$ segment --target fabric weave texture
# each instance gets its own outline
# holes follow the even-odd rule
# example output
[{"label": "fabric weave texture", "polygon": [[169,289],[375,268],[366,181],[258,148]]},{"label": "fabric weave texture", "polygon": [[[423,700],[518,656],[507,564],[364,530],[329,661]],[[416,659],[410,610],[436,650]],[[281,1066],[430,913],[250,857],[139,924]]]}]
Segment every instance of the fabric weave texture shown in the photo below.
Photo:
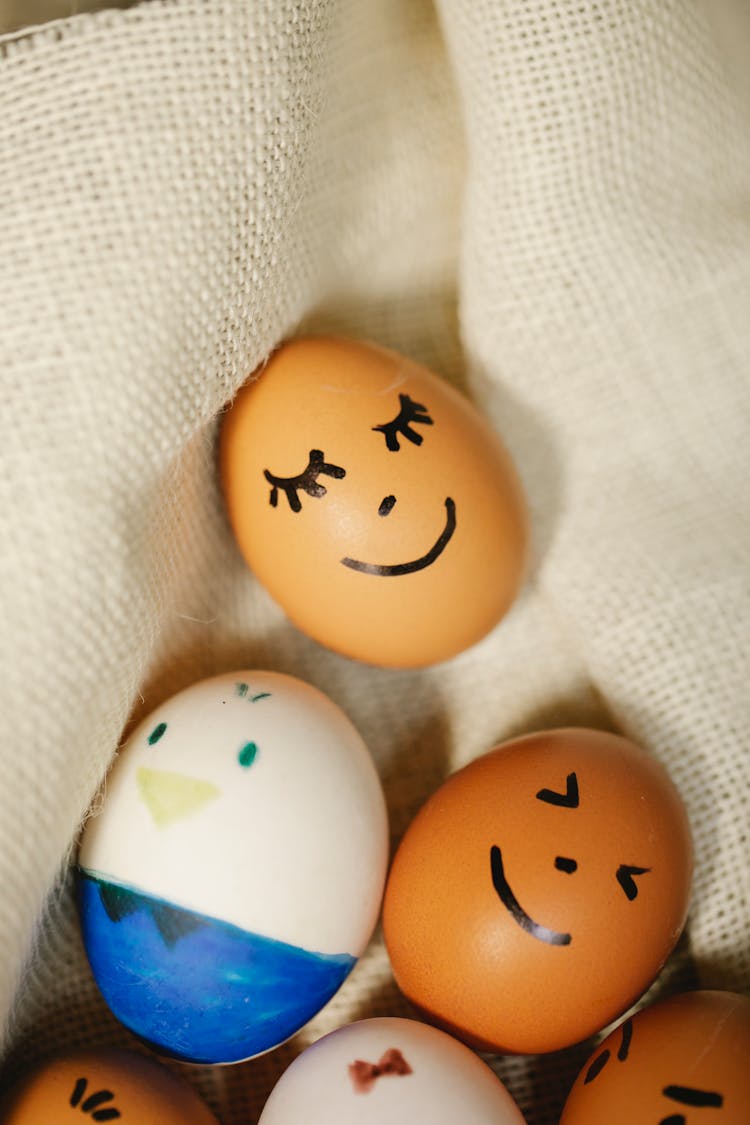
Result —
[{"label": "fabric weave texture", "polygon": [[[685,798],[694,832],[697,871],[687,932],[652,995],[688,985],[750,989],[750,877],[748,873],[750,558],[750,15],[727,0],[418,0],[151,0],[125,10],[101,11],[0,38],[0,521],[1,590],[0,1009],[6,1075],[56,1046],[132,1041],[100,1001],[81,948],[70,876],[77,834],[128,723],[199,677],[240,668],[280,669],[316,684],[344,708],[365,737],[384,780],[394,840],[445,775],[508,737],[543,727],[581,724],[619,730],[665,763]],[[245,568],[223,515],[214,459],[218,419],[237,389],[284,337],[304,331],[339,331],[399,348],[463,388],[492,421],[517,462],[531,506],[534,548],[529,581],[507,618],[480,644],[450,662],[413,673],[373,669],[330,653],[297,632]],[[333,1002],[291,1044],[246,1065],[187,1073],[227,1125],[255,1120],[274,1081],[304,1045],[339,1024],[371,1014],[407,1014],[378,937]],[[585,1044],[549,1058],[491,1060],[532,1125],[551,1125],[588,1049]]]}]

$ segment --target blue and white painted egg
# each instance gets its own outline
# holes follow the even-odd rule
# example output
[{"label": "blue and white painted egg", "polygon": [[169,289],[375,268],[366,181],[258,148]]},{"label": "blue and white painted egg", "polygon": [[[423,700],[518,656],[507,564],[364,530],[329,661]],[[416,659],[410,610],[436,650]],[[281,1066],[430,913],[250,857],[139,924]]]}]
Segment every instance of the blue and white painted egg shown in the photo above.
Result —
[{"label": "blue and white painted egg", "polygon": [[367,945],[377,920],[387,868],[388,822],[381,785],[369,752],[348,717],[320,690],[287,675],[263,671],[244,671],[200,681],[172,698],[137,727],[109,773],[101,809],[85,826],[79,856],[79,901],[83,938],[94,977],[109,1007],[126,1026],[160,1052],[197,1063],[236,1063],[272,1049],[296,1033],[336,992]]}]

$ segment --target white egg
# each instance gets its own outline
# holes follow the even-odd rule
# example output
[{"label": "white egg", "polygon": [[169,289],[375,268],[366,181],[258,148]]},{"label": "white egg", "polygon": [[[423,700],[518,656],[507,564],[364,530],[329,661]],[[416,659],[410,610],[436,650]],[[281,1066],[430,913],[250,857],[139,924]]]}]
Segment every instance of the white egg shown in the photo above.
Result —
[{"label": "white egg", "polygon": [[261,1115],[259,1125],[352,1125],[454,1125],[462,1121],[476,1125],[523,1125],[523,1117],[507,1090],[489,1067],[467,1047],[438,1029],[409,1019],[390,1017],[363,1020],[343,1027],[317,1041],[294,1060],[274,1088]]},{"label": "white egg", "polygon": [[386,872],[388,837],[385,803],[376,770],[361,737],[343,712],[319,690],[287,675],[244,670],[197,683],[162,705],[134,731],[109,774],[102,810],[86,826],[79,854],[81,917],[87,952],[100,989],[116,1015],[143,1039],[181,1058],[204,1062],[239,1061],[276,1046],[309,1020],[338,988],[365,947],[377,920]]}]

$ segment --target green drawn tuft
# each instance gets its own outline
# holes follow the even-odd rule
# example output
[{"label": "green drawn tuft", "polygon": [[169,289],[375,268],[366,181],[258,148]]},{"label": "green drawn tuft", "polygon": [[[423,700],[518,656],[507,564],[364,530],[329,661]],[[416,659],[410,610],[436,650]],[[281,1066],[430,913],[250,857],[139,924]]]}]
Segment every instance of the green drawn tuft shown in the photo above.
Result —
[{"label": "green drawn tuft", "polygon": [[251,702],[255,702],[264,698],[271,697],[271,693],[265,691],[257,694],[251,697]]},{"label": "green drawn tuft", "polygon": [[244,683],[236,683],[235,686],[236,693],[240,698],[244,698],[247,694],[248,690],[248,684],[243,682]]}]

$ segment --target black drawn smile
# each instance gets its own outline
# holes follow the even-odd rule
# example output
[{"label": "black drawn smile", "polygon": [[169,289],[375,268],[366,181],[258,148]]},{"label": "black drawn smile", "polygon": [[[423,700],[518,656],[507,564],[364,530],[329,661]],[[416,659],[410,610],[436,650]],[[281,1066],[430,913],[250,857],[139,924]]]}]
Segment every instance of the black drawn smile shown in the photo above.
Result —
[{"label": "black drawn smile", "polygon": [[445,500],[446,514],[446,521],[443,530],[431,548],[424,555],[410,562],[387,565],[370,563],[347,557],[340,560],[343,565],[360,572],[380,576],[394,576],[412,573],[431,565],[442,553],[452,536],[456,526],[455,502],[448,496]]},{"label": "black drawn smile", "polygon": [[571,941],[571,934],[552,930],[536,922],[523,910],[510,887],[504,872],[501,849],[493,844],[490,855],[492,879],[493,885],[501,901],[518,925],[533,937],[552,945],[568,945]]}]

